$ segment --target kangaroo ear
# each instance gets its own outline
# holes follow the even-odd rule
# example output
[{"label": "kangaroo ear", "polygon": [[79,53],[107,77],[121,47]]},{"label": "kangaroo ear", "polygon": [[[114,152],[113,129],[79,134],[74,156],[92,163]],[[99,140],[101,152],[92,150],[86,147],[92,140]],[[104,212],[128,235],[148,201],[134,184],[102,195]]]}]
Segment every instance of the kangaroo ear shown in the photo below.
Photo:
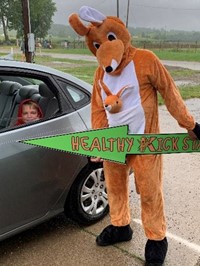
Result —
[{"label": "kangaroo ear", "polygon": [[108,96],[112,95],[111,91],[109,89],[106,85],[102,80],[99,80],[99,85],[101,88],[102,89],[103,89],[107,96]]},{"label": "kangaroo ear", "polygon": [[81,21],[78,16],[78,15],[74,13],[70,15],[69,18],[69,22],[71,26],[76,32],[78,34],[81,36],[86,36],[89,31],[90,28],[85,26]]},{"label": "kangaroo ear", "polygon": [[82,6],[79,11],[79,14],[80,18],[88,22],[90,22],[95,25],[97,24],[98,25],[102,24],[103,22],[106,18],[106,16],[102,14],[102,13],[95,9],[87,6]]},{"label": "kangaroo ear", "polygon": [[120,90],[117,94],[118,98],[119,97],[123,94],[124,90],[130,87],[130,85],[126,85],[121,89]]}]

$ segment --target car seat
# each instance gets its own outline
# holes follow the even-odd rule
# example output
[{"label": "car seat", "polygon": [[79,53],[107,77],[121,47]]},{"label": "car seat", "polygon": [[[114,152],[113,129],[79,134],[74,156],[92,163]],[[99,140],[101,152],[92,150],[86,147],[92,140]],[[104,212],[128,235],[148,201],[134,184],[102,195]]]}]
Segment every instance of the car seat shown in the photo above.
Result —
[{"label": "car seat", "polygon": [[38,102],[42,110],[43,114],[45,118],[48,118],[55,115],[59,110],[58,100],[57,99],[53,93],[48,87],[45,83],[41,83],[39,86],[39,93],[41,97],[40,98]]},{"label": "car seat", "polygon": [[2,81],[0,84],[0,129],[4,128],[7,125],[14,100],[15,100],[17,93],[22,86],[19,83],[10,81]]}]

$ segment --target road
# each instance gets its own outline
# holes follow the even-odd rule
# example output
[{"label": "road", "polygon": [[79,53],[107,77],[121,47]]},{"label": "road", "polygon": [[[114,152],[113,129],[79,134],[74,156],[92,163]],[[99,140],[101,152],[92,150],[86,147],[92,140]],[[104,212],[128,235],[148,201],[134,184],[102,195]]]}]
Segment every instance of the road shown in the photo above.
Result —
[{"label": "road", "polygon": [[[35,228],[0,243],[0,266],[52,266],[56,265],[63,266],[105,266],[109,265],[114,266],[142,266],[144,257],[144,247],[146,240],[141,224],[139,196],[136,194],[133,179],[133,175],[130,178],[130,202],[132,217],[131,225],[134,231],[133,238],[130,242],[120,244],[108,247],[97,247],[95,243],[95,238],[102,229],[109,224],[109,219],[108,215],[103,221],[88,227],[79,227],[71,222],[61,215]],[[168,228],[167,234],[169,245],[169,249],[166,261],[165,266],[200,266],[200,236],[199,232],[200,210],[200,199],[199,192],[200,188],[199,173],[199,166],[200,154],[176,154],[172,155],[164,155],[164,185],[165,205]],[[182,132],[175,121],[169,115],[165,107],[160,107],[161,126],[162,132]],[[200,120],[200,100],[190,100],[186,103],[199,122]]]},{"label": "road", "polygon": [[[140,266],[144,265],[144,248],[146,241],[143,230],[141,225],[139,196],[136,193],[132,175],[130,178],[130,197],[131,215],[132,219],[131,224],[134,232],[132,241],[107,247],[98,247],[95,243],[95,238],[103,228],[109,224],[109,215],[103,220],[89,227],[80,227],[74,224],[61,215],[43,224],[5,241],[0,243],[0,266],[53,266],[57,265],[62,266]],[[165,266],[200,266],[200,231],[199,227],[200,215],[200,187],[199,168],[200,154],[182,154],[164,155],[164,181],[163,185],[164,189],[166,215],[168,227],[167,235],[169,244],[169,249],[166,261]],[[184,130],[179,127],[176,122],[169,114],[163,105],[160,109],[161,132],[183,132]],[[200,121],[200,99],[186,101],[186,104],[198,121]]]},{"label": "road", "polygon": [[[161,60],[164,65],[173,66],[181,67],[190,69],[195,70],[200,70],[200,62],[195,62],[179,61],[165,60]],[[63,54],[65,55],[50,53],[52,54],[46,53],[42,53],[42,55],[50,55],[55,58],[66,58],[76,60],[82,60],[94,62],[97,62],[96,57],[91,55],[86,55],[68,54]]]},{"label": "road", "polygon": [[[94,62],[97,62],[96,57],[92,55],[88,55],[70,54],[61,54],[53,53],[53,51],[49,53],[48,53],[41,51],[40,55],[46,56],[50,56],[54,58],[64,58],[76,60],[82,60]],[[200,70],[200,62],[196,62],[180,61],[165,60],[161,60],[164,65],[174,66],[186,68],[194,70]],[[1,52],[4,52],[9,54],[11,51],[17,54],[21,54],[21,51],[18,49],[17,48],[13,49],[10,50],[6,48],[6,49],[1,48]]]},{"label": "road", "polygon": [[[102,229],[109,224],[109,216],[98,223],[88,227],[80,227],[68,220],[62,215],[59,216],[41,225],[0,243],[0,266],[55,266],[53,265],[66,266],[139,266],[144,264],[144,248],[146,241],[141,224],[140,211],[140,201],[138,196],[135,191],[133,176],[130,176],[130,197],[131,215],[132,219],[131,223],[134,233],[131,242],[123,243],[108,247],[98,247],[95,243],[95,239]],[[168,227],[167,234],[169,245],[169,249],[166,260],[165,266],[200,266],[200,178],[200,173],[199,168],[200,154],[190,153],[192,154],[182,154],[164,155],[164,180],[163,185],[165,200],[166,215]],[[162,132],[184,132],[170,115],[164,105],[158,110],[160,111],[161,129]],[[186,100],[188,108],[195,117],[197,121],[200,121],[200,99]],[[187,63],[187,67],[192,69],[197,67],[197,63]],[[164,64],[169,65],[170,61],[164,61]],[[87,56],[87,61],[92,58]],[[198,64],[199,69],[200,71],[200,64]],[[186,65],[185,61],[182,65]]]}]

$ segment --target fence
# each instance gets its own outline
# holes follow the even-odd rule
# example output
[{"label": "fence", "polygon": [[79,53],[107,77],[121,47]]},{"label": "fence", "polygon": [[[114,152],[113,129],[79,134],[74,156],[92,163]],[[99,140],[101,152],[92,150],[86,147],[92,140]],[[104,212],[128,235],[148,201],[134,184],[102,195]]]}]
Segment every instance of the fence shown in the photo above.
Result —
[{"label": "fence", "polygon": [[[134,39],[136,40],[132,40],[132,45],[134,45],[136,47],[145,49],[156,50],[154,49],[161,50],[168,49],[178,51],[185,50],[183,51],[187,50],[191,52],[198,52],[196,51],[200,49],[200,42],[184,42],[178,41],[174,42],[166,41],[156,41],[158,42],[146,41],[138,40]],[[84,41],[77,41],[75,40],[71,42],[68,42],[68,44],[67,48],[74,49],[86,49],[87,47]]]}]

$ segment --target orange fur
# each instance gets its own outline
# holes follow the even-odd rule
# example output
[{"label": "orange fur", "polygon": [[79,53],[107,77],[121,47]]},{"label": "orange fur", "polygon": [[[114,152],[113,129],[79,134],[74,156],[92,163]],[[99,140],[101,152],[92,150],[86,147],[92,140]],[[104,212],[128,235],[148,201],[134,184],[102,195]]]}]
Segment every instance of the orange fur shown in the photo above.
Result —
[{"label": "orange fur", "polygon": [[120,97],[123,92],[129,86],[125,86],[119,90],[119,92],[115,95],[113,95],[111,91],[109,89],[105,84],[103,81],[99,81],[99,84],[101,87],[105,92],[107,96],[105,100],[104,101],[104,105],[105,109],[111,113],[118,113],[121,109],[123,104],[121,99]]},{"label": "orange fur", "polygon": [[[119,95],[113,95],[109,90],[102,82],[105,75],[113,77],[123,77],[123,71],[128,64],[133,62],[139,86],[139,93],[145,118],[145,133],[159,133],[159,126],[157,93],[159,92],[163,98],[168,109],[172,116],[178,121],[179,125],[189,130],[193,129],[195,125],[194,119],[187,109],[174,82],[166,69],[161,63],[159,59],[150,51],[136,48],[131,45],[131,40],[130,35],[124,24],[119,18],[109,16],[96,24],[93,22],[86,26],[75,17],[70,17],[70,24],[80,35],[84,36],[89,49],[97,58],[99,65],[95,73],[91,103],[92,119],[92,126],[94,129],[108,127],[109,123],[105,110],[104,105],[111,105],[113,113],[120,112],[121,102],[116,105],[116,101],[120,100],[121,91],[118,92]],[[126,165],[105,161],[104,165],[110,210],[111,223],[116,226],[123,226],[130,223],[129,196],[128,181],[130,168],[133,169],[138,191],[141,197],[142,217],[143,225],[147,238],[154,240],[161,240],[165,237],[166,231],[166,227],[162,187],[162,155],[143,155],[145,156],[128,155]],[[102,86],[108,96],[103,103],[101,92]]]},{"label": "orange fur", "polygon": [[88,33],[89,29],[89,28],[84,25],[80,20],[77,14],[73,13],[74,14],[71,14],[69,18],[69,22],[71,26],[77,33],[78,34],[82,36],[84,36]]}]

